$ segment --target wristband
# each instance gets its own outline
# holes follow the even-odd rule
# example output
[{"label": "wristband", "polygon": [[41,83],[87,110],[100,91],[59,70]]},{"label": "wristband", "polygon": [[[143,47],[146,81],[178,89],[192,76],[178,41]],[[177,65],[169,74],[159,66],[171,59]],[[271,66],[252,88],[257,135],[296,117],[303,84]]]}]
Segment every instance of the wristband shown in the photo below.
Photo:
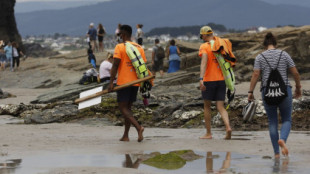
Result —
[{"label": "wristband", "polygon": [[203,80],[202,76],[201,78],[200,76],[199,80]]},{"label": "wristband", "polygon": [[247,92],[253,94],[253,91],[249,91]]}]

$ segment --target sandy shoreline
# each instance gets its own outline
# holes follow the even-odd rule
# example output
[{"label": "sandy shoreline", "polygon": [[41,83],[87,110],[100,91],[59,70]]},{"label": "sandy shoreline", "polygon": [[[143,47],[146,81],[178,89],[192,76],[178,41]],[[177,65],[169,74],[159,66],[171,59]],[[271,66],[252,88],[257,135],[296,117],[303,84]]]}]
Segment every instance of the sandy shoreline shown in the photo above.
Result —
[{"label": "sandy shoreline", "polygon": [[[103,155],[110,154],[126,154],[143,152],[168,151],[189,149],[204,152],[231,152],[252,155],[257,155],[261,158],[265,156],[273,157],[273,152],[268,131],[233,132],[233,140],[223,140],[225,131],[217,129],[213,129],[213,140],[201,140],[197,138],[206,131],[203,129],[176,129],[146,128],[144,133],[145,139],[141,144],[136,141],[137,136],[133,127],[130,133],[131,142],[121,142],[117,140],[122,136],[123,127],[95,125],[97,126],[74,124],[69,124],[24,125],[4,124],[0,126],[0,137],[1,141],[0,148],[1,153],[7,154],[0,157],[1,161],[12,159],[23,159],[48,156],[52,154],[57,156],[70,155],[80,155],[99,154]],[[95,168],[87,166],[74,167],[68,166],[58,168],[52,165],[44,167],[39,164],[32,169],[33,172],[43,170],[43,173],[93,173],[91,172],[100,173],[104,172],[111,173],[127,172],[132,173],[145,173],[153,171],[146,171],[142,172],[139,170],[125,169],[121,167],[117,168],[101,167]],[[287,143],[292,156],[304,159],[293,165],[306,167],[310,160],[308,157],[310,154],[309,146],[310,141],[309,136],[309,132],[292,132]],[[25,164],[21,163],[20,171],[27,169],[26,159]],[[239,140],[241,139],[249,139],[247,140]]]}]

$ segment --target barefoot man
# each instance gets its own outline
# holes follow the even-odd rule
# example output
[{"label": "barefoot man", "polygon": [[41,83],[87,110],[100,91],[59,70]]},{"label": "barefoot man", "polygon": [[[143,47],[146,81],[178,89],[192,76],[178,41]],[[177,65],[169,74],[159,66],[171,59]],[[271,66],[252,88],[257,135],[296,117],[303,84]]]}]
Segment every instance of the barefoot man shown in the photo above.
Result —
[{"label": "barefoot man", "polygon": [[[127,56],[126,51],[125,42],[129,42],[135,46],[136,46],[143,58],[146,63],[145,54],[143,48],[137,44],[132,42],[131,43],[132,29],[129,25],[122,25],[120,29],[120,36],[123,41],[115,46],[113,64],[111,71],[111,77],[109,87],[109,91],[112,91],[113,87],[113,82],[118,72],[117,85],[123,85],[130,82],[138,79],[134,68],[129,57]],[[138,142],[141,142],[143,139],[143,134],[144,128],[138,123],[134,117],[131,109],[133,102],[135,102],[139,86],[139,84],[117,91],[117,101],[121,112],[124,117],[125,127],[123,136],[119,141],[129,141],[129,137],[128,135],[131,124],[135,127],[138,133]]]},{"label": "barefoot man", "polygon": [[228,114],[224,106],[226,87],[223,75],[220,68],[215,56],[214,55],[211,50],[211,46],[209,42],[214,39],[213,33],[212,29],[208,26],[201,27],[200,34],[201,38],[205,43],[200,46],[199,55],[202,59],[201,58],[200,77],[200,88],[202,92],[202,97],[204,101],[204,113],[205,125],[207,130],[205,135],[199,138],[204,139],[212,139],[211,128],[211,101],[216,101],[217,109],[222,117],[223,120],[226,127],[226,135],[225,139],[231,139],[231,128],[229,122]]}]

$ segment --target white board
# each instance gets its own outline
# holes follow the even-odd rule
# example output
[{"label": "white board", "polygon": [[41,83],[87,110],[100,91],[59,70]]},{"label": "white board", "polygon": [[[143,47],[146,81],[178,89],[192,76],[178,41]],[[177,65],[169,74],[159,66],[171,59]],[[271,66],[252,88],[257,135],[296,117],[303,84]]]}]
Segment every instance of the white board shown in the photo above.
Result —
[{"label": "white board", "polygon": [[[101,102],[101,96],[79,103],[78,109],[81,109],[89,107],[94,105],[102,103]],[[96,88],[80,93],[80,98],[81,98],[94,94],[103,90],[103,89],[102,85],[101,87]]]}]

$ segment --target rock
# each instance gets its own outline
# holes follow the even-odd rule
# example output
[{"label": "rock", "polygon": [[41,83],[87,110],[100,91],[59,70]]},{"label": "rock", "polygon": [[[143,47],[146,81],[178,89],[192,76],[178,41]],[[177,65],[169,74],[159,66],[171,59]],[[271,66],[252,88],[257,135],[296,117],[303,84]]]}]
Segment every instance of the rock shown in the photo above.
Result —
[{"label": "rock", "polygon": [[58,101],[69,100],[74,100],[78,98],[80,93],[87,90],[98,87],[103,86],[103,90],[104,89],[108,86],[108,83],[103,83],[99,84],[95,83],[91,83],[93,84],[85,85],[73,84],[65,86],[58,88],[54,91],[46,94],[41,95],[35,100],[30,102],[34,104],[43,103],[53,103]]},{"label": "rock", "polygon": [[49,88],[56,87],[60,86],[61,82],[61,80],[56,80],[54,81],[50,79],[48,80],[47,80],[43,82],[42,83],[42,84],[36,87],[35,88],[35,89],[44,88]]},{"label": "rock", "polygon": [[14,11],[14,7],[16,2],[15,0],[1,0],[0,3],[0,38],[6,42],[9,41],[14,41],[18,43],[21,48],[22,49],[23,49],[22,40],[17,28],[16,23]]},{"label": "rock", "polygon": [[15,95],[2,91],[0,87],[0,99],[10,98],[13,97],[17,97]]},{"label": "rock", "polygon": [[[189,112],[185,112],[181,113],[182,114],[177,116],[179,117],[174,117],[179,119],[181,119],[179,120],[185,121],[195,118],[201,114],[203,112],[199,111],[190,111]],[[180,111],[179,109],[178,111]]]},{"label": "rock", "polygon": [[28,44],[24,44],[24,45],[26,52],[25,52],[27,55],[28,56],[36,58],[39,57],[45,57],[54,56],[59,54],[58,52],[54,51],[50,48],[46,47],[42,47],[40,44],[36,43],[26,43]]},{"label": "rock", "polygon": [[224,125],[224,124],[221,117],[220,113],[219,113],[211,119],[212,126],[213,125],[217,127],[220,127]]},{"label": "rock", "polygon": [[31,115],[26,115],[24,119],[24,123],[29,124],[43,124],[57,122],[63,122],[67,120],[72,116],[76,116],[77,115],[79,111],[76,105],[71,104],[67,104],[65,105],[57,106],[52,109],[46,109],[40,112],[35,112]]},{"label": "rock", "polygon": [[20,117],[21,113],[23,113],[23,112],[32,110],[39,109],[43,108],[43,106],[37,105],[26,105],[22,103],[18,105],[8,104],[10,105],[0,105],[0,115],[10,115],[18,117]]}]

